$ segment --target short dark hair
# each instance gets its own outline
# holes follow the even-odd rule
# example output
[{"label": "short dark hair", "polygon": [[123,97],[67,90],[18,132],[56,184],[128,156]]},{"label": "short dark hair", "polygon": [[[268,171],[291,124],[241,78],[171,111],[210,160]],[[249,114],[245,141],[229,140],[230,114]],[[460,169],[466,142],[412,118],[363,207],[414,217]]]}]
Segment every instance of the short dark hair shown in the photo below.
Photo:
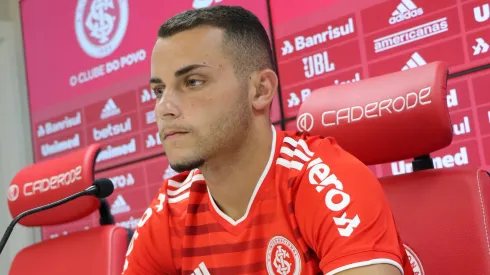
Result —
[{"label": "short dark hair", "polygon": [[239,6],[229,6],[220,5],[211,7],[184,11],[167,20],[159,29],[158,34],[159,38],[166,38],[181,32],[201,26],[210,26],[219,28],[224,30],[223,45],[225,53],[231,55],[233,59],[234,68],[237,74],[248,74],[253,71],[269,68],[274,70],[274,59],[268,34],[258,18],[251,12]]}]

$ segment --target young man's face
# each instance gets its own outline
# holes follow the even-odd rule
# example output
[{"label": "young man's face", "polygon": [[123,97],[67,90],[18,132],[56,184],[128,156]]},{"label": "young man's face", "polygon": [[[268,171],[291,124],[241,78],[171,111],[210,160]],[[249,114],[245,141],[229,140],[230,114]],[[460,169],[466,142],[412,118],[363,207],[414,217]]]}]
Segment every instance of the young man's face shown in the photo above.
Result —
[{"label": "young man's face", "polygon": [[250,103],[247,82],[240,81],[235,72],[232,58],[224,53],[222,44],[223,36],[223,31],[217,28],[204,26],[182,32],[167,38],[159,38],[153,50],[151,61],[151,85],[158,98],[155,107],[155,113],[162,143],[172,168],[178,171],[190,170],[199,166],[222,151],[231,150],[245,137],[252,118],[252,108]]}]

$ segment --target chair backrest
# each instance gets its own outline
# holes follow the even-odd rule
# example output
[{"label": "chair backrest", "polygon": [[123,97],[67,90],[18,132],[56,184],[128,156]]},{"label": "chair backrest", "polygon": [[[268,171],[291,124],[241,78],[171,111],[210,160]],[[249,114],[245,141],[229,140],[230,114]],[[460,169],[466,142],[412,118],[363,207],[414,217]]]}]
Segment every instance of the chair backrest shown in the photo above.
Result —
[{"label": "chair backrest", "polygon": [[[490,178],[487,172],[477,168],[454,168],[434,169],[430,153],[446,147],[452,142],[452,127],[447,107],[447,64],[440,62],[435,62],[417,68],[362,80],[358,82],[322,88],[313,92],[300,108],[297,120],[297,129],[306,130],[313,134],[334,137],[341,146],[368,165],[372,165],[414,158],[412,173],[381,178],[380,181],[390,202],[400,235],[403,240],[415,274],[490,274],[490,243],[489,239],[490,219],[489,211],[490,199]],[[446,161],[458,161],[450,158]]]},{"label": "chair backrest", "polygon": [[[125,228],[113,225],[105,225],[99,227],[44,241],[25,248],[16,255],[12,263],[9,273],[11,275],[40,274],[59,275],[63,274],[82,275],[88,274],[99,275],[121,275],[128,244],[128,236]],[[100,145],[95,144],[61,157],[31,165],[18,172],[9,186],[8,201],[10,213],[14,217],[27,210],[59,200],[83,190],[92,185],[94,178],[94,168],[96,156],[100,150]],[[102,203],[98,198],[91,196],[85,196],[54,208],[30,215],[18,222],[25,226],[42,226],[62,224],[80,219],[89,215],[98,210]]]}]

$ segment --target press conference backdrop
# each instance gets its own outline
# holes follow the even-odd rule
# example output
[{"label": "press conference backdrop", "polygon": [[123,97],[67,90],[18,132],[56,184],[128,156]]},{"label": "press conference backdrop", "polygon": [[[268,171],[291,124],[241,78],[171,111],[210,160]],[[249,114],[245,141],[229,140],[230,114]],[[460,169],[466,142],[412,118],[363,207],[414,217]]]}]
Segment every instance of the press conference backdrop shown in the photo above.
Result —
[{"label": "press conference backdrop", "polygon": [[[103,144],[96,163],[97,177],[110,177],[115,185],[115,193],[110,197],[111,210],[118,224],[133,229],[163,181],[175,173],[169,166],[160,143],[153,113],[154,97],[148,85],[151,50],[155,42],[157,29],[162,22],[181,11],[213,5],[240,5],[254,12],[268,30],[275,49],[280,79],[280,92],[273,104],[271,118],[277,129],[296,130],[296,114],[301,103],[316,88],[358,81],[365,78],[421,66],[431,61],[442,60],[450,64],[451,76],[448,99],[455,135],[453,145],[433,154],[436,167],[473,166],[490,167],[490,69],[485,70],[490,61],[490,1],[442,0],[312,0],[308,1],[260,0],[158,0],[136,1],[120,0],[108,1],[86,0],[71,1],[59,0],[23,0],[21,4],[35,161],[40,161],[63,155],[94,142]],[[48,239],[97,226],[98,220],[96,214],[66,225],[43,227],[43,238]],[[378,177],[411,172],[410,159],[371,167]],[[57,10],[57,16],[49,16],[54,6]]]}]

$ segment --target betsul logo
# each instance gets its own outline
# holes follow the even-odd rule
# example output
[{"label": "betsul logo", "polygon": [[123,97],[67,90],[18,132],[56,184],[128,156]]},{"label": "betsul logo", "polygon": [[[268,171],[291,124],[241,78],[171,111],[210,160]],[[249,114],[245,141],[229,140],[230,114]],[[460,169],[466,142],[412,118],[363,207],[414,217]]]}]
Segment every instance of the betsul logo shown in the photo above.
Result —
[{"label": "betsul logo", "polygon": [[20,191],[19,193],[19,189],[18,185],[14,184],[13,184],[9,187],[8,191],[8,195],[7,196],[9,201],[14,201],[18,198]]},{"label": "betsul logo", "polygon": [[78,0],[75,15],[75,30],[78,42],[85,53],[93,58],[103,58],[113,53],[119,46],[127,30],[129,14],[128,0]]},{"label": "betsul logo", "polygon": [[302,113],[297,119],[297,129],[301,131],[303,131],[310,132],[314,125],[314,119],[311,113]]}]

